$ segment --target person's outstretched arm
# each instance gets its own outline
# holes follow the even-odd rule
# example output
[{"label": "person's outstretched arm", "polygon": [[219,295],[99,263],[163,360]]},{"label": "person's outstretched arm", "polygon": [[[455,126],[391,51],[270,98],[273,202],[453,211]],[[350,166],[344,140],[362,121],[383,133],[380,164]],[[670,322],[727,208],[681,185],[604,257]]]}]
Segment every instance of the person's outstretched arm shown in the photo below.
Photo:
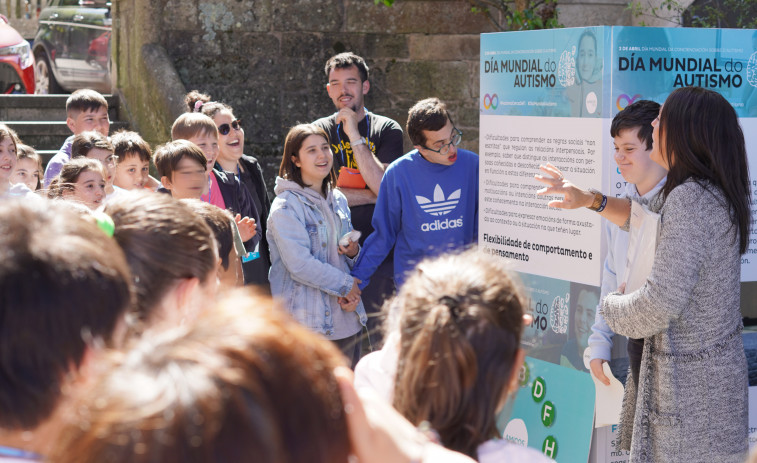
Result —
[{"label": "person's outstretched arm", "polygon": [[[558,168],[548,162],[546,165],[540,165],[540,170],[544,173],[535,175],[536,180],[548,186],[537,191],[537,195],[563,195],[563,200],[553,200],[548,203],[549,207],[568,209],[573,209],[592,206],[596,194],[581,188],[567,180]],[[598,214],[622,228],[626,228],[630,216],[631,208],[630,201],[626,198],[616,198],[607,196],[605,208]]]}]

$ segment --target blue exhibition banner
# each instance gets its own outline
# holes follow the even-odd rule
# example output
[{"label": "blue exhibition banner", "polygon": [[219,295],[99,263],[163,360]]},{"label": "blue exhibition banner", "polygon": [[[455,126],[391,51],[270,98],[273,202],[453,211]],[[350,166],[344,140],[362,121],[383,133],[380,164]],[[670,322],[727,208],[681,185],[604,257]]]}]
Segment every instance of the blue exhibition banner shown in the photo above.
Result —
[{"label": "blue exhibition banner", "polygon": [[[757,34],[755,30],[615,27],[598,27],[481,34],[480,66],[480,148],[479,245],[482,250],[509,260],[520,274],[534,320],[524,334],[523,345],[527,350],[527,367],[548,384],[556,384],[566,396],[548,400],[560,410],[559,401],[570,402],[569,418],[574,424],[569,430],[558,426],[560,415],[547,431],[530,392],[522,390],[515,402],[500,417],[501,431],[514,422],[519,434],[511,440],[542,450],[548,437],[557,443],[557,462],[587,461],[594,408],[594,387],[585,362],[590,332],[599,301],[603,265],[607,246],[605,224],[599,215],[586,209],[569,211],[547,207],[548,199],[534,193],[543,186],[532,178],[542,164],[552,162],[574,183],[618,196],[625,194],[626,184],[614,160],[614,147],[609,128],[614,115],[636,100],[649,99],[662,103],[675,88],[694,85],[718,91],[732,104],[740,118],[750,160],[750,177],[757,180]],[[757,250],[757,227],[742,261],[742,313],[757,318]],[[613,371],[624,371],[628,361],[623,340],[615,338],[613,348]],[[757,193],[757,181],[752,181],[752,191]]]},{"label": "blue exhibition banner", "polygon": [[490,114],[526,116],[575,117],[601,117],[607,106],[603,84],[610,70],[604,65],[610,28],[602,27],[560,29],[545,31],[528,31],[513,33],[481,34],[481,94],[480,109],[482,114]]},{"label": "blue exhibition banner", "polygon": [[757,116],[757,94],[754,90],[757,85],[757,37],[754,30],[733,29],[646,28],[636,27],[612,27],[612,77],[612,116],[616,114],[626,106],[637,99],[649,99],[662,103],[675,88],[690,86],[698,86],[712,89],[722,94],[733,106],[741,118]]}]

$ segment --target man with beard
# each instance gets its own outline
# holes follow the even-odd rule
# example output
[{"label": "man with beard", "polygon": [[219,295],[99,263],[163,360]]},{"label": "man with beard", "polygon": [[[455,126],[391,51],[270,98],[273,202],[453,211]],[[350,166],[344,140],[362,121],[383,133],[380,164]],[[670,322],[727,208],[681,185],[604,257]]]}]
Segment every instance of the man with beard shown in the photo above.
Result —
[{"label": "man with beard", "polygon": [[[332,57],[326,62],[327,91],[338,112],[313,122],[328,133],[334,157],[334,167],[338,176],[337,187],[347,197],[351,212],[353,227],[361,232],[360,245],[374,231],[371,222],[380,184],[386,167],[403,154],[403,138],[401,126],[392,119],[369,112],[364,106],[364,96],[369,92],[368,67],[363,58],[349,51]],[[380,348],[381,340],[378,316],[383,303],[394,291],[392,252],[388,254],[372,278],[369,285],[364,288],[362,297],[368,317],[368,333],[373,349]]]}]

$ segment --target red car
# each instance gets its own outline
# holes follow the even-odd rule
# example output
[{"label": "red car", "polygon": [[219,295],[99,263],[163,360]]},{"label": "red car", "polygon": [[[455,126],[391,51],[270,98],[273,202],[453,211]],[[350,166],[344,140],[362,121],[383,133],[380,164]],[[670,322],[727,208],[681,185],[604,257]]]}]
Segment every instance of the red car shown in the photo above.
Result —
[{"label": "red car", "polygon": [[9,24],[8,18],[0,14],[0,94],[21,93],[33,94],[35,89],[34,60],[29,43],[13,28]]}]

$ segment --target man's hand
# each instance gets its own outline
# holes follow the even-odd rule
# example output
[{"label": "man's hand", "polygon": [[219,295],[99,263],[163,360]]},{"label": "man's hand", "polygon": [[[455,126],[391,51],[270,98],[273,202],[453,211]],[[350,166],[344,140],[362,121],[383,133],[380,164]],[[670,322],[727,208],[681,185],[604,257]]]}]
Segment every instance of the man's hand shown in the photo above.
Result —
[{"label": "man's hand", "polygon": [[351,302],[357,300],[359,300],[361,293],[361,291],[358,286],[360,282],[362,281],[354,277],[353,278],[353,285],[349,293],[344,296],[347,300]]},{"label": "man's hand", "polygon": [[357,113],[350,108],[344,107],[338,113],[336,119],[337,124],[343,124],[343,129],[349,138],[351,143],[361,137],[358,129],[358,124],[359,122]]}]

